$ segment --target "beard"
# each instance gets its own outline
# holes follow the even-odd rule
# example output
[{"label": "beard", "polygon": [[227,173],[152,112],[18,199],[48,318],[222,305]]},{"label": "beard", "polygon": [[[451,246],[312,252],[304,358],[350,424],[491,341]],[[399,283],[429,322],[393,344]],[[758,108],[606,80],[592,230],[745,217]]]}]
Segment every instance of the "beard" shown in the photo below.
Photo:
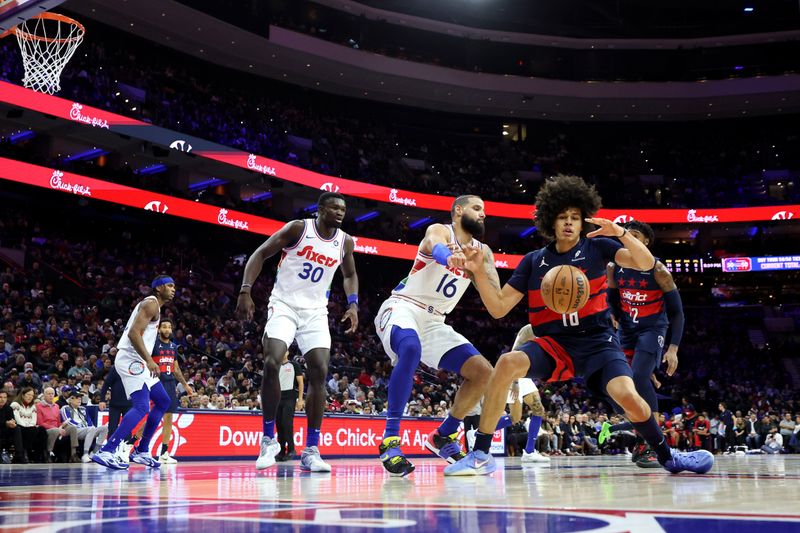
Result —
[{"label": "beard", "polygon": [[482,239],[485,231],[485,225],[476,218],[472,218],[467,216],[463,216],[461,220],[461,225],[464,230],[470,233],[473,237],[478,239]]}]

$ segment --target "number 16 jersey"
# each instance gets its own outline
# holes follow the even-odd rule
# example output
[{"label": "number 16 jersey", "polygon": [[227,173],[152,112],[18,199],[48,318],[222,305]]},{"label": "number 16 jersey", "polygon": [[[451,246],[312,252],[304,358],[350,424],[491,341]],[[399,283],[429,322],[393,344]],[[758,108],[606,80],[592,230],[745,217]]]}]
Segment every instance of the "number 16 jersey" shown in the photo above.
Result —
[{"label": "number 16 jersey", "polygon": [[333,278],[343,259],[346,233],[337,228],[331,239],[326,239],[319,235],[314,219],[303,219],[304,227],[300,239],[292,246],[283,249],[277,272],[275,283],[269,300],[277,299],[295,309],[318,309],[327,307]]},{"label": "number 16 jersey", "polygon": [[[432,312],[444,315],[453,310],[471,283],[466,271],[441,265],[430,255],[425,254],[418,250],[413,266],[409,275],[398,284],[392,292],[392,296],[409,301]],[[449,244],[458,244],[452,225],[448,225],[450,236]],[[473,238],[471,245],[477,247],[483,246],[480,242]]]}]

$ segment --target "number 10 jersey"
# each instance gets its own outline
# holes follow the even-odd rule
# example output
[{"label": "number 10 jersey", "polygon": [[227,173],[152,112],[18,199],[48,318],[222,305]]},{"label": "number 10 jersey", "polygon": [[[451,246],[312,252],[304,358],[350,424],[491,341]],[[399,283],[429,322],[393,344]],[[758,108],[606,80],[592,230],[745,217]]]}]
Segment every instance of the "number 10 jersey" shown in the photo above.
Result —
[{"label": "number 10 jersey", "polygon": [[303,219],[304,227],[301,237],[293,246],[283,249],[277,272],[275,283],[269,301],[278,300],[295,309],[318,309],[327,307],[333,278],[343,259],[346,234],[338,228],[330,240],[319,236],[314,219]]}]

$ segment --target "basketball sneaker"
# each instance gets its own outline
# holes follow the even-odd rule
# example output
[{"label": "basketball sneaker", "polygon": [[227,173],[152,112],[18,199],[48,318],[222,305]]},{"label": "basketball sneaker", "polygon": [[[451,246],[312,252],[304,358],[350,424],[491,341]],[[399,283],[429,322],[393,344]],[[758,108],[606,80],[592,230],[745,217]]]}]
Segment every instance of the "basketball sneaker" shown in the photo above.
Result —
[{"label": "basketball sneaker", "polygon": [[538,452],[538,450],[534,450],[532,453],[528,453],[524,449],[521,458],[522,463],[550,463],[550,458]]},{"label": "basketball sneaker", "polygon": [[658,458],[656,453],[652,450],[648,449],[642,454],[638,458],[635,463],[637,467],[644,468],[660,468],[661,464],[658,462]]},{"label": "basketball sneaker", "polygon": [[401,439],[397,436],[385,437],[379,447],[380,459],[384,467],[390,475],[395,476],[404,477],[412,473],[415,468],[407,459],[399,448]]},{"label": "basketball sneaker", "polygon": [[104,451],[100,451],[89,458],[94,462],[110,469],[117,470],[125,470],[130,466],[126,463],[120,463],[117,456],[110,452]]},{"label": "basketball sneaker", "polygon": [[603,422],[602,427],[601,425],[601,430],[598,436],[598,441],[599,445],[603,445],[607,439],[611,436],[611,424],[607,422]]},{"label": "basketball sneaker", "polygon": [[168,451],[166,451],[159,457],[158,461],[162,464],[177,464],[177,460],[171,457]]},{"label": "basketball sneaker", "polygon": [[280,444],[275,440],[265,435],[264,434],[261,441],[260,454],[256,462],[256,467],[258,470],[262,470],[272,466],[276,463],[275,458],[281,450]]},{"label": "basketball sneaker", "polygon": [[694,473],[703,474],[708,472],[714,466],[714,457],[712,453],[706,450],[700,450],[689,452],[682,452],[672,448],[671,450],[672,458],[663,465],[665,469],[674,474],[687,470]]},{"label": "basketball sneaker", "polygon": [[492,473],[496,470],[496,466],[494,458],[491,454],[478,450],[473,450],[462,459],[455,463],[444,467],[444,476],[466,476],[487,475]]},{"label": "basketball sneaker", "polygon": [[639,460],[640,457],[646,453],[650,449],[646,443],[638,443],[634,448],[634,450],[631,456],[631,461],[635,463]]},{"label": "basketball sneaker", "polygon": [[302,470],[313,472],[331,472],[331,466],[323,461],[317,446],[310,447],[306,447],[301,454],[300,465]]},{"label": "basketball sneaker", "polygon": [[142,452],[134,448],[133,452],[131,453],[130,460],[133,462],[152,468],[160,468],[160,463],[147,452]]},{"label": "basketball sneaker", "polygon": [[429,434],[424,446],[435,455],[440,457],[452,464],[460,460],[466,455],[462,450],[460,444],[457,439],[457,432],[447,436],[440,435],[437,429]]}]

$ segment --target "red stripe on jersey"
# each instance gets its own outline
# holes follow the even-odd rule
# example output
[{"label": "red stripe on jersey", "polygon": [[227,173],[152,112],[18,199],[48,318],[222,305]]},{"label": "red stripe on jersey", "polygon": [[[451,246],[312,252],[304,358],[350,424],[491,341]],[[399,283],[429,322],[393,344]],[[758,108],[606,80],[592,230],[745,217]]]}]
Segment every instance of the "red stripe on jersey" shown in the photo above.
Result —
[{"label": "red stripe on jersey", "polygon": [[621,308],[626,314],[630,314],[633,308],[634,309],[638,310],[637,316],[640,318],[651,316],[662,312],[664,308],[664,303],[660,300],[658,301],[643,305],[631,305],[626,302],[621,302]]},{"label": "red stripe on jersey", "polygon": [[553,372],[545,381],[549,382],[564,381],[571,379],[574,375],[574,364],[571,357],[563,347],[551,337],[537,337],[533,341],[554,359],[556,366]]},{"label": "red stripe on jersey", "polygon": [[[590,299],[582,309],[577,312],[580,319],[591,315],[605,311],[608,307],[607,300],[605,292],[601,292]],[[550,322],[562,320],[562,315],[554,312],[548,308],[545,307],[539,311],[533,312],[529,312],[529,322],[535,327]]]},{"label": "red stripe on jersey", "polygon": [[[590,281],[590,295],[594,295],[600,291],[604,294],[607,287],[607,277],[601,276]],[[528,290],[529,298],[529,307],[533,309],[534,308],[545,307],[543,299],[541,295],[541,290]]]}]

